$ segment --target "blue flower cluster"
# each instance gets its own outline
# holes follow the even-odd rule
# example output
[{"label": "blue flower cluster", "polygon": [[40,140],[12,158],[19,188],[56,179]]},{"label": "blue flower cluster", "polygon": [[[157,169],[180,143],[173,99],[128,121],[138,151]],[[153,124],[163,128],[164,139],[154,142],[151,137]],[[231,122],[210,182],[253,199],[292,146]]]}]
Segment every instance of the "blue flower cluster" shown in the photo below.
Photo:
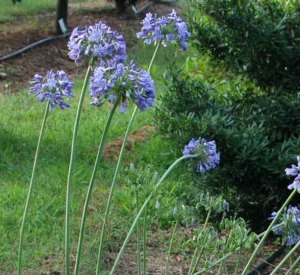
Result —
[{"label": "blue flower cluster", "polygon": [[286,175],[290,176],[295,177],[293,183],[288,186],[288,189],[296,189],[300,194],[300,177],[299,173],[300,169],[300,156],[297,156],[297,160],[298,162],[297,166],[293,164],[291,168],[287,168],[285,169]]},{"label": "blue flower cluster", "polygon": [[199,159],[200,159],[197,166],[197,172],[202,173],[214,168],[220,163],[220,154],[217,150],[215,141],[206,141],[206,140],[202,138],[197,138],[199,139],[193,139],[185,146],[183,151],[183,155],[195,155],[193,154],[199,155]]},{"label": "blue flower cluster", "polygon": [[121,62],[114,67],[97,67],[94,72],[94,74],[91,78],[90,86],[91,96],[93,99],[92,105],[101,106],[103,98],[108,98],[109,102],[114,102],[118,96],[121,100],[121,112],[125,112],[126,110],[128,100],[132,100],[138,106],[141,111],[145,111],[149,107],[153,106],[155,99],[155,88],[154,83],[149,72],[137,68],[135,64],[133,62],[128,66],[124,66]]},{"label": "blue flower cluster", "polygon": [[31,81],[32,86],[29,91],[32,93],[42,102],[49,100],[51,108],[55,108],[58,105],[62,110],[71,106],[64,101],[64,97],[68,98],[73,97],[72,92],[74,85],[69,79],[67,74],[63,70],[55,72],[51,70],[44,77],[38,74],[35,75],[33,81]]},{"label": "blue flower cluster", "polygon": [[177,41],[179,45],[183,50],[187,50],[187,40],[190,36],[187,27],[187,23],[177,16],[176,11],[174,10],[168,15],[157,18],[150,13],[148,13],[142,23],[142,27],[141,31],[137,33],[137,39],[143,39],[147,45],[154,44],[161,42],[163,46],[167,46],[167,42],[173,43]]},{"label": "blue flower cluster", "polygon": [[[289,206],[286,210],[284,214],[282,216],[278,225],[275,225],[273,230],[274,234],[281,236],[283,236],[284,240],[288,246],[292,246],[300,241],[300,211],[297,207],[293,206]],[[273,212],[268,220],[272,220],[276,217],[277,213],[278,212]]]},{"label": "blue flower cluster", "polygon": [[68,45],[70,51],[68,56],[77,62],[87,57],[96,59],[98,61],[93,69],[93,74],[90,83],[90,93],[93,100],[91,104],[95,106],[101,106],[106,98],[110,103],[114,102],[116,98],[120,98],[121,112],[125,112],[130,99],[143,111],[154,104],[155,96],[155,90],[154,83],[149,72],[139,69],[131,62],[129,66],[125,66],[124,62],[127,60],[126,49],[126,45],[123,36],[112,30],[103,23],[99,22],[93,26],[89,26],[84,29],[75,28],[70,38]]},{"label": "blue flower cluster", "polygon": [[105,65],[111,61],[117,62],[123,62],[127,59],[126,48],[126,44],[123,36],[112,30],[106,25],[100,21],[100,22],[92,26],[86,27],[82,29],[78,28],[74,29],[71,35],[68,43],[69,53],[69,57],[76,62],[82,61],[85,57],[89,59],[92,57],[99,61],[101,65]]},{"label": "blue flower cluster", "polygon": [[136,67],[136,66],[132,61],[129,67],[129,79],[132,83],[131,90],[129,97],[131,97],[135,103],[139,108],[142,111],[144,111],[149,107],[153,106],[155,99],[156,96],[155,91],[155,87],[153,79],[152,79],[149,71],[145,71]]}]

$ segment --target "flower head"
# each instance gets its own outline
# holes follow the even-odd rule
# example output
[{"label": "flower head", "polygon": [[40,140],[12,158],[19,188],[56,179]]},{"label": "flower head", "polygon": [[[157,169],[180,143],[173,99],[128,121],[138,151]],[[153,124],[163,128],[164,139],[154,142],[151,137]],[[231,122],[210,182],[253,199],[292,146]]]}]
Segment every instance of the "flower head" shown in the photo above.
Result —
[{"label": "flower head", "polygon": [[102,100],[106,98],[111,102],[114,102],[118,96],[121,102],[121,112],[125,112],[129,101],[133,101],[138,106],[141,111],[145,111],[149,107],[153,106],[155,99],[155,88],[154,83],[149,72],[140,69],[132,62],[129,66],[125,66],[121,63],[117,64],[112,67],[97,67],[95,70],[90,83],[91,96],[93,99],[92,105],[99,106],[103,104]]},{"label": "flower head", "polygon": [[68,98],[73,97],[72,92],[74,85],[69,79],[67,74],[63,70],[55,72],[51,70],[44,77],[38,74],[35,75],[33,81],[31,81],[32,86],[29,91],[32,93],[42,102],[49,100],[51,108],[54,108],[58,105],[62,109],[70,107],[70,105],[65,102],[63,98],[65,97]]},{"label": "flower head", "polygon": [[[278,235],[283,236],[284,240],[288,246],[294,245],[300,241],[300,211],[297,207],[291,206],[289,206],[285,211],[283,215],[280,217],[279,224],[275,225],[273,229],[274,234]],[[278,212],[272,212],[271,216],[268,220],[272,220],[276,217],[277,213]]]},{"label": "flower head", "polygon": [[86,27],[82,29],[78,28],[74,29],[71,35],[68,43],[69,53],[69,57],[77,63],[85,58],[90,58],[92,57],[99,61],[101,65],[105,65],[111,61],[119,62],[123,62],[127,59],[126,50],[126,44],[124,39],[122,35],[120,35],[115,31],[113,31],[106,25],[101,21],[92,26]]},{"label": "flower head", "polygon": [[215,141],[207,141],[202,138],[198,138],[200,139],[193,139],[185,146],[183,151],[183,155],[192,155],[194,154],[199,155],[199,161],[197,167],[197,172],[202,173],[214,168],[219,164],[220,160],[220,154],[221,153],[217,152],[216,145]]},{"label": "flower head", "polygon": [[156,97],[155,88],[154,82],[150,74],[150,72],[137,68],[135,64],[132,62],[129,67],[129,77],[128,77],[131,83],[131,92],[129,95],[142,112],[143,111],[144,111],[148,108],[153,106]]},{"label": "flower head", "polygon": [[169,15],[157,18],[150,13],[147,14],[145,18],[142,22],[142,27],[141,31],[137,33],[137,38],[144,40],[146,45],[155,44],[161,42],[163,46],[166,46],[168,42],[171,43],[177,42],[182,49],[185,50],[187,49],[187,39],[191,36],[187,28],[187,23],[177,15],[174,9]]},{"label": "flower head", "polygon": [[297,189],[298,192],[300,192],[300,173],[299,175],[300,167],[300,156],[297,156],[297,160],[298,162],[297,166],[293,164],[291,168],[287,168],[285,169],[286,175],[290,176],[295,177],[293,183],[288,186],[288,189]]}]

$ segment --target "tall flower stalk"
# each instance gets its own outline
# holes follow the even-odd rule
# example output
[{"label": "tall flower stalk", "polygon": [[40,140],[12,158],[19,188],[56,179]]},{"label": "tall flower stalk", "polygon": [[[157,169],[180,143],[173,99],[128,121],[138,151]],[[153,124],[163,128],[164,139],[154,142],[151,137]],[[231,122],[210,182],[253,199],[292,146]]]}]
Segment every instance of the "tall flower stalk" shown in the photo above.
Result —
[{"label": "tall flower stalk", "polygon": [[292,274],[293,270],[298,267],[298,266],[300,262],[300,256],[298,256],[298,257],[293,263],[290,267],[285,274],[288,275]]},{"label": "tall flower stalk", "polygon": [[117,99],[114,104],[111,110],[104,129],[99,145],[97,153],[91,178],[89,184],[88,189],[85,200],[83,209],[79,236],[77,248],[77,253],[76,257],[74,274],[78,274],[79,272],[81,253],[82,249],[83,237],[88,209],[88,206],[91,196],[95,178],[98,168],[103,152],[104,147],[108,132],[108,130],[111,124],[112,119],[116,109],[119,104],[120,99]]},{"label": "tall flower stalk", "polygon": [[[140,275],[142,274],[141,269],[142,271],[141,260],[141,246],[140,242],[141,234],[141,229],[140,222],[138,222],[136,228],[136,234],[137,244],[136,242],[137,248],[136,252],[137,254],[137,261],[138,271],[138,275]],[[139,207],[139,200],[138,187],[136,187],[136,211],[138,211]]]},{"label": "tall flower stalk", "polygon": [[166,267],[165,265],[164,275],[167,275],[169,270],[169,266],[171,254],[173,243],[175,238],[175,234],[179,223],[179,219],[177,218],[174,226],[170,242],[167,254]]},{"label": "tall flower stalk", "polygon": [[[123,36],[112,30],[102,22],[100,22],[92,26],[86,27],[82,29],[78,28],[74,29],[71,35],[68,43],[69,53],[69,57],[76,62],[79,62],[85,59],[89,60],[89,64],[84,81],[79,101],[75,120],[74,124],[71,151],[66,190],[66,206],[65,229],[65,274],[69,275],[70,263],[70,226],[69,222],[70,216],[70,205],[71,183],[71,178],[74,160],[77,135],[83,102],[92,72],[95,66],[108,66],[111,64],[118,62],[123,62],[127,59],[126,50],[126,45]],[[79,266],[79,260],[77,265]]]},{"label": "tall flower stalk", "polygon": [[[195,141],[194,139],[190,141],[188,145],[186,145],[183,151],[183,156],[174,161],[169,167],[154,187],[152,191],[144,202],[134,220],[129,230],[121,248],[116,258],[112,268],[109,275],[115,274],[117,267],[126,247],[127,243],[128,243],[141,216],[152,198],[167,177],[175,168],[178,164],[184,160],[191,159],[199,159],[198,166],[202,164],[205,168],[208,163],[215,166],[218,165],[220,161],[220,156],[218,152],[217,154],[215,143],[214,141],[207,141],[201,138]],[[215,146],[211,147],[212,143]],[[198,173],[200,171],[197,169]],[[205,171],[200,172],[204,173]],[[207,169],[207,171],[211,169]]]},{"label": "tall flower stalk", "polygon": [[279,270],[284,264],[292,255],[294,253],[299,249],[300,245],[300,240],[289,252],[276,266],[274,270],[269,274],[272,275],[276,274]]},{"label": "tall flower stalk", "polygon": [[[187,50],[187,40],[190,35],[187,29],[187,24],[177,15],[174,9],[168,16],[157,18],[150,13],[148,13],[142,23],[141,31],[137,33],[137,38],[144,40],[145,44],[148,45],[155,44],[156,47],[148,68],[148,72],[150,72],[155,58],[160,45],[167,46],[167,43],[179,44],[179,45],[183,50]],[[137,107],[135,107],[130,120],[127,127],[123,141],[114,175],[112,182],[110,191],[107,203],[103,221],[99,247],[98,252],[98,257],[96,269],[96,274],[100,274],[101,265],[103,257],[103,252],[105,241],[106,224],[107,224],[109,214],[113,195],[121,164],[125,150],[126,142],[127,144],[128,135],[137,112]]]},{"label": "tall flower stalk", "polygon": [[85,95],[87,89],[92,67],[93,66],[89,65],[85,77],[77,109],[76,116],[73,129],[73,134],[72,138],[71,151],[70,160],[67,179],[66,192],[66,201],[65,230],[65,271],[66,275],[70,274],[69,273],[70,263],[70,205],[71,183],[71,177],[73,169],[76,143],[78,130],[82,107]]},{"label": "tall flower stalk", "polygon": [[212,208],[209,208],[207,216],[203,226],[202,231],[204,235],[205,236],[201,238],[203,239],[202,244],[200,252],[198,246],[195,250],[190,266],[188,273],[190,275],[195,273],[195,271],[199,264],[205,246],[206,240],[209,234],[209,230],[206,229],[208,224],[208,223],[211,213]]},{"label": "tall flower stalk", "polygon": [[33,185],[35,175],[36,167],[37,162],[39,154],[41,142],[43,135],[47,118],[48,116],[50,102],[48,101],[44,115],[40,132],[37,145],[34,161],[32,171],[31,178],[28,191],[24,210],[23,215],[20,232],[20,236],[18,252],[18,275],[22,275],[22,257],[23,247],[24,227],[27,216],[29,205],[30,200],[32,195]]},{"label": "tall flower stalk", "polygon": [[47,102],[41,127],[36,150],[33,166],[32,170],[31,177],[24,210],[22,220],[20,231],[20,236],[18,252],[18,269],[17,271],[18,275],[22,275],[22,263],[24,228],[28,212],[30,200],[31,200],[35,175],[37,163],[39,155],[41,143],[44,132],[47,119],[50,108],[54,109],[58,105],[62,110],[71,106],[64,101],[64,97],[68,98],[72,97],[73,83],[69,79],[67,75],[64,71],[49,71],[44,77],[40,75],[36,74],[31,84],[30,92],[42,102],[46,101]]},{"label": "tall flower stalk", "polygon": [[[103,252],[105,240],[106,225],[107,223],[110,209],[113,195],[116,183],[119,173],[121,167],[121,163],[125,152],[126,145],[131,127],[136,115],[138,110],[138,106],[135,106],[134,110],[133,111],[124,136],[122,146],[119,155],[118,160],[113,178],[107,203],[105,212],[103,220],[101,234],[99,247],[98,252],[98,257],[96,269],[96,274],[100,274],[102,258],[103,258]],[[157,44],[153,55],[148,68],[148,72],[150,72],[160,45],[161,44]]]}]

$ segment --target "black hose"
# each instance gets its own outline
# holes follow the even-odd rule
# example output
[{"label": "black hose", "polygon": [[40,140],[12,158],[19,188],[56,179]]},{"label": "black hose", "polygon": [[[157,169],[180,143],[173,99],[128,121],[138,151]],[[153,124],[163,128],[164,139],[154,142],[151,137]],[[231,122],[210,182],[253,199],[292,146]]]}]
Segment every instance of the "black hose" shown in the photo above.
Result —
[{"label": "black hose", "polygon": [[249,275],[256,275],[261,274],[262,270],[263,271],[271,264],[280,256],[284,253],[286,248],[286,244],[283,245],[269,257],[264,261],[253,269],[253,270],[246,274]]},{"label": "black hose", "polygon": [[27,46],[21,49],[14,52],[1,57],[0,58],[0,62],[3,61],[14,58],[22,54],[31,49],[39,46],[46,43],[53,41],[57,39],[64,38],[70,35],[72,33],[65,33],[67,34],[57,35],[53,36],[42,39]]}]

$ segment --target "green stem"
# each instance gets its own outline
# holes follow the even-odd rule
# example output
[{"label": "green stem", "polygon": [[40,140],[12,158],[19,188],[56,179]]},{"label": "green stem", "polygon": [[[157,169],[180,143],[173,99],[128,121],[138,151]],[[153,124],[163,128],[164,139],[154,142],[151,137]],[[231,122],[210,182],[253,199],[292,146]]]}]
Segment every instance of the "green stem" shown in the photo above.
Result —
[{"label": "green stem", "polygon": [[294,261],[292,265],[288,270],[285,275],[287,275],[291,274],[291,273],[298,265],[300,261],[300,256],[295,260],[297,261]]},{"label": "green stem", "polygon": [[175,236],[176,231],[178,226],[178,219],[176,219],[176,222],[173,230],[172,235],[169,246],[168,251],[166,265],[164,274],[167,275],[168,273],[170,259],[171,251],[173,244]]},{"label": "green stem", "polygon": [[[204,240],[202,243],[201,249],[197,257],[197,254],[199,250],[198,248],[196,249],[190,266],[188,274],[194,274],[194,273],[196,269],[199,264],[204,248],[204,247],[203,243],[206,243],[206,239],[208,235],[208,231],[204,236]],[[209,208],[207,216],[203,227],[202,232],[204,232],[204,234],[206,229],[211,213],[211,208]],[[194,262],[195,259],[195,264]]]},{"label": "green stem", "polygon": [[252,255],[243,271],[241,275],[245,275],[250,266],[259,250],[263,244],[268,235],[271,231],[273,227],[273,226],[280,216],[293,197],[297,192],[297,191],[295,188],[292,193],[290,195],[286,200],[280,209],[275,217],[272,221],[268,228],[264,234],[262,238],[256,247]]},{"label": "green stem", "polygon": [[[116,183],[121,166],[121,164],[125,151],[127,141],[130,129],[135,118],[138,108],[136,105],[135,107],[127,127],[124,137],[121,149],[119,155],[118,160],[113,178],[109,195],[106,206],[101,233],[100,242],[98,252],[98,257],[96,269],[96,275],[99,275],[101,267],[103,255],[103,251],[105,242],[106,234],[106,227],[107,223],[113,195]],[[148,71],[150,71],[152,67],[154,60],[160,45],[160,42],[156,47],[148,68]]]},{"label": "green stem", "polygon": [[300,246],[300,242],[298,242],[290,251],[281,261],[272,272],[270,275],[274,275],[282,266],[290,257]]},{"label": "green stem", "polygon": [[196,158],[199,156],[197,155],[185,155],[176,160],[166,171],[155,186],[151,193],[149,195],[140,209],[133,222],[131,226],[120,250],[116,258],[112,268],[109,274],[114,274],[119,263],[121,257],[129,240],[131,236],[140,217],[151,199],[164,180],[177,165],[178,164],[185,159]]},{"label": "green stem", "polygon": [[150,62],[148,68],[149,73],[152,67],[156,56],[159,48],[161,44],[162,43],[158,43],[155,49]]},{"label": "green stem", "polygon": [[106,227],[107,223],[113,195],[116,183],[117,178],[118,176],[126,146],[126,142],[128,138],[129,132],[134,119],[137,112],[137,107],[135,107],[128,125],[124,138],[116,168],[113,179],[108,199],[104,216],[102,228],[101,233],[100,242],[98,252],[98,257],[96,269],[96,275],[100,274],[100,271],[102,262],[103,252],[106,234]]},{"label": "green stem", "polygon": [[[227,239],[226,242],[224,249],[225,250],[227,249],[230,242],[231,237],[232,235],[233,229],[231,229]],[[221,274],[222,269],[223,267],[223,263],[225,262],[221,262],[217,275]]]},{"label": "green stem", "polygon": [[40,148],[42,138],[45,128],[45,126],[49,111],[50,102],[48,100],[46,107],[40,131],[36,150],[31,176],[29,187],[26,200],[25,207],[23,214],[21,226],[20,231],[20,235],[18,251],[18,267],[17,274],[20,275],[22,274],[22,254],[24,231],[24,227],[27,216],[29,205],[30,200],[32,195],[33,185],[35,174],[37,161],[38,159]]},{"label": "green stem", "polygon": [[85,77],[80,97],[78,105],[77,110],[76,116],[73,129],[73,134],[72,138],[71,151],[70,160],[67,179],[66,192],[66,202],[65,209],[66,213],[65,220],[65,275],[69,275],[70,263],[70,227],[69,223],[70,217],[70,206],[71,180],[71,176],[73,168],[77,135],[82,107],[90,76],[92,68],[89,64]]},{"label": "green stem", "polygon": [[147,236],[147,210],[146,208],[144,213],[143,230],[143,274],[146,275],[147,275],[147,242],[146,244]]},{"label": "green stem", "polygon": [[235,269],[235,271],[234,275],[237,275],[238,273],[238,269],[240,264],[242,252],[244,242],[243,241],[241,242],[239,247],[240,247],[237,261]]},{"label": "green stem", "polygon": [[[136,230],[137,237],[136,235],[137,241],[137,257],[138,271],[138,275],[141,275],[141,259],[140,242],[140,224],[138,221],[137,225]],[[138,212],[139,203],[138,192],[137,187],[136,189],[136,212]]]},{"label": "green stem", "polygon": [[79,272],[80,261],[81,255],[83,238],[85,227],[87,214],[88,210],[88,206],[90,201],[96,175],[102,155],[109,128],[110,128],[111,122],[117,107],[118,106],[120,102],[120,98],[117,98],[111,110],[104,129],[98,148],[98,150],[95,161],[94,166],[87,191],[83,208],[81,221],[80,228],[77,251],[74,274],[78,274]]}]

